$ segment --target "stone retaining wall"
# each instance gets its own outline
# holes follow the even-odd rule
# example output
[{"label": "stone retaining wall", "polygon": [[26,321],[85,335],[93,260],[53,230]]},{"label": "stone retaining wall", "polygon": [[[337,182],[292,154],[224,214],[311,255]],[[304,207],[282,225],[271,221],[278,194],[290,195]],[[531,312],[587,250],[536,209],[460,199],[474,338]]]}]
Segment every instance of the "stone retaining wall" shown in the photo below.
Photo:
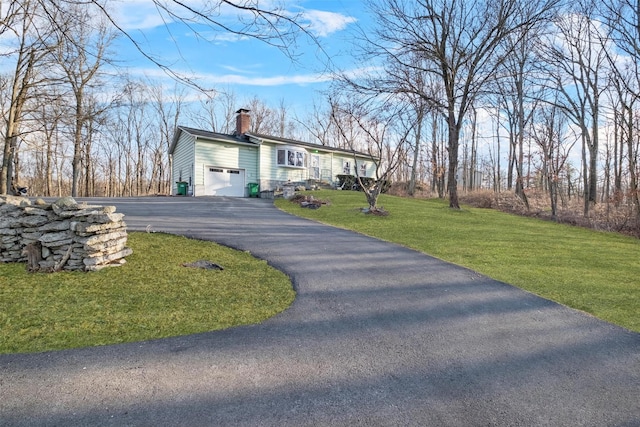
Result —
[{"label": "stone retaining wall", "polygon": [[113,206],[92,206],[77,203],[73,198],[68,197],[62,198],[51,204],[39,199],[33,203],[24,197],[0,196],[0,262],[28,262],[31,271],[57,271],[61,270],[94,271],[110,266],[122,265],[126,262],[124,258],[133,252],[126,246],[127,240],[126,224],[123,220],[124,214],[116,213]]}]

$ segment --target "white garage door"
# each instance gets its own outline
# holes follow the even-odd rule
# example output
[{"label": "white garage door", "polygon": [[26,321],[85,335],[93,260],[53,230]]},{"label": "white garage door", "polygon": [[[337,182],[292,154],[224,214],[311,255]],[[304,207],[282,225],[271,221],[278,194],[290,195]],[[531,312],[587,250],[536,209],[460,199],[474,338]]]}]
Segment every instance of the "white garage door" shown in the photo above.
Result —
[{"label": "white garage door", "polygon": [[216,167],[207,167],[205,173],[205,195],[229,196],[234,197],[245,197],[245,171],[240,169],[235,169]]}]

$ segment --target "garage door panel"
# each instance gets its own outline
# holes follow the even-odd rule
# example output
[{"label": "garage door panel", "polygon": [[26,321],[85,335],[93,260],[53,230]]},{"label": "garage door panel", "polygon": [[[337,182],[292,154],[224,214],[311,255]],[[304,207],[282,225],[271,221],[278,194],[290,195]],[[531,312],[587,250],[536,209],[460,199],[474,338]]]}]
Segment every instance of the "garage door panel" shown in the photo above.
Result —
[{"label": "garage door panel", "polygon": [[212,195],[238,197],[244,197],[245,193],[245,174],[244,170],[240,169],[217,167],[207,167],[206,171],[205,190],[205,195]]}]

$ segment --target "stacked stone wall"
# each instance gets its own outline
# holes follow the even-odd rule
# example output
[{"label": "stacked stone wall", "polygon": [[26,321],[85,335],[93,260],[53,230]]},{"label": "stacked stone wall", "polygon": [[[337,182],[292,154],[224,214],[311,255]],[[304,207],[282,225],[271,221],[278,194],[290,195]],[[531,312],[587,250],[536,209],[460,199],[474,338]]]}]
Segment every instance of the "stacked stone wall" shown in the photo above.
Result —
[{"label": "stacked stone wall", "polygon": [[132,250],[126,246],[127,240],[126,224],[123,219],[125,214],[117,213],[114,206],[92,206],[78,203],[71,197],[62,198],[53,203],[49,204],[40,199],[33,203],[24,197],[0,196],[0,262],[29,262],[29,269],[33,271],[95,271],[110,266],[117,266],[125,263],[125,257],[131,254]]}]

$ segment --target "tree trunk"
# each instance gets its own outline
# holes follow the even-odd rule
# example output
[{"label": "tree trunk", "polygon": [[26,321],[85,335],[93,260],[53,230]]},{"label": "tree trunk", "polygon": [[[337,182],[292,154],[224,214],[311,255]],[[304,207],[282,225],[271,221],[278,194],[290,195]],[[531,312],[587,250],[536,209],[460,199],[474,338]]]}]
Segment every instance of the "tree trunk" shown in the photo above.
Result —
[{"label": "tree trunk", "polygon": [[582,142],[582,166],[583,190],[584,200],[583,215],[588,218],[590,205],[589,198],[589,189],[588,170],[586,154],[587,149],[586,144],[586,140],[587,136],[583,133],[581,138]]},{"label": "tree trunk", "polygon": [[471,142],[470,163],[469,168],[470,172],[469,179],[469,187],[472,191],[480,187],[476,181],[475,173],[477,166],[477,109],[473,108],[472,136],[472,137]]},{"label": "tree trunk", "polygon": [[453,209],[460,209],[458,197],[457,178],[458,161],[459,139],[459,127],[457,122],[456,124],[455,115],[451,111],[448,116],[448,127],[449,131],[448,140],[448,145],[449,165],[448,170],[447,185],[449,196],[449,207]]},{"label": "tree trunk", "polygon": [[637,157],[638,153],[636,148],[635,150],[633,140],[630,133],[627,140],[628,147],[629,171],[630,187],[629,192],[631,199],[633,205],[635,209],[636,218],[640,221],[640,198],[638,186],[637,167]]},{"label": "tree trunk", "polygon": [[7,133],[8,136],[5,139],[5,143],[3,155],[2,174],[0,177],[0,194],[11,194],[13,185],[13,174],[14,158],[16,147],[16,143],[17,137],[13,135],[13,126],[8,126],[9,131]]},{"label": "tree trunk", "polygon": [[409,196],[413,196],[415,192],[418,161],[421,143],[421,131],[422,127],[423,115],[422,111],[420,111],[416,119],[417,125],[414,148],[412,167],[409,185],[408,192]]},{"label": "tree trunk", "polygon": [[525,116],[524,105],[525,101],[524,97],[523,66],[519,70],[519,78],[517,78],[516,83],[518,104],[517,119],[518,128],[517,137],[517,153],[518,157],[516,167],[516,174],[515,193],[524,203],[528,211],[529,205],[524,189],[523,163],[524,161],[524,138]]},{"label": "tree trunk", "polygon": [[78,193],[80,184],[81,162],[82,158],[82,127],[83,123],[82,112],[83,114],[82,105],[82,101],[83,97],[81,92],[79,90],[76,94],[75,127],[74,132],[74,144],[72,162],[72,182],[71,197],[78,197]]},{"label": "tree trunk", "polygon": [[439,142],[438,141],[438,123],[436,114],[434,113],[432,117],[432,150],[431,154],[432,176],[432,183],[431,190],[437,192],[439,198],[444,198],[444,159],[440,157],[442,155]]}]

